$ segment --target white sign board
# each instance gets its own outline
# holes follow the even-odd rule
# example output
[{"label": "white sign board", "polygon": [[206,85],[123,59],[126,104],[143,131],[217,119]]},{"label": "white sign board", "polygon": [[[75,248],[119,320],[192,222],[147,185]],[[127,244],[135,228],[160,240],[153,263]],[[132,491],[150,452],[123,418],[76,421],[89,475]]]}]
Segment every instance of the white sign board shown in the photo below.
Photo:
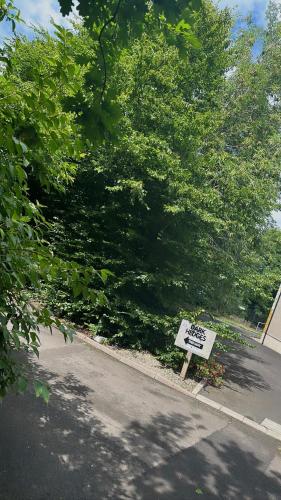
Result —
[{"label": "white sign board", "polygon": [[216,333],[203,327],[199,325],[193,324],[186,320],[182,320],[175,342],[175,345],[186,350],[206,359],[208,359],[211,353],[212,348],[216,337]]}]

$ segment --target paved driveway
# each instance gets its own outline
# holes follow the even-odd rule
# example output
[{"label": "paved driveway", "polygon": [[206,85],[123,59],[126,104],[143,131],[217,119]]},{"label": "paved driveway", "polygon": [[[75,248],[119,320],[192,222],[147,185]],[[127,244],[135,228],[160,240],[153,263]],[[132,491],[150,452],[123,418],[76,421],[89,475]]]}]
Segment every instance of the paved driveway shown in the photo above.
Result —
[{"label": "paved driveway", "polygon": [[34,375],[50,382],[53,393],[48,405],[30,393],[22,397],[10,396],[3,401],[0,410],[0,498],[4,500],[51,500],[118,499],[177,500],[210,499],[281,500],[281,465],[280,442],[223,415],[195,400],[176,392],[77,340],[71,345],[65,345],[60,335],[51,336],[44,332],[40,363],[33,363]]},{"label": "paved driveway", "polygon": [[255,341],[249,340],[253,348],[247,348],[240,346],[232,352],[226,354],[221,358],[224,362],[226,366],[225,382],[222,388],[218,389],[208,386],[200,393],[230,408],[260,423],[266,418],[272,420],[281,425],[281,355]]}]

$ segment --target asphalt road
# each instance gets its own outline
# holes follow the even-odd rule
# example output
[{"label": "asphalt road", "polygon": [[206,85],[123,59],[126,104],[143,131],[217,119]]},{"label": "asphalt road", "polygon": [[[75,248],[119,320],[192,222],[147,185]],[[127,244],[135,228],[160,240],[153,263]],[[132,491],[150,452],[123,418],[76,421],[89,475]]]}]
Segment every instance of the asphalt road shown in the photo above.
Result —
[{"label": "asphalt road", "polygon": [[65,345],[61,337],[44,333],[40,359],[40,363],[32,362],[34,375],[49,382],[52,387],[52,395],[48,405],[29,392],[24,396],[9,396],[2,403],[0,410],[0,500],[33,500],[140,499],[155,500],[231,499],[254,500],[281,499],[281,463],[280,442],[220,414],[201,403],[168,388],[76,339],[72,345]]},{"label": "asphalt road", "polygon": [[248,340],[252,347],[238,346],[232,351],[223,355],[221,359],[224,363],[226,368],[224,384],[220,390],[208,385],[201,393],[201,394],[231,409],[260,423],[267,418],[281,425],[281,355],[269,348],[250,339]]}]

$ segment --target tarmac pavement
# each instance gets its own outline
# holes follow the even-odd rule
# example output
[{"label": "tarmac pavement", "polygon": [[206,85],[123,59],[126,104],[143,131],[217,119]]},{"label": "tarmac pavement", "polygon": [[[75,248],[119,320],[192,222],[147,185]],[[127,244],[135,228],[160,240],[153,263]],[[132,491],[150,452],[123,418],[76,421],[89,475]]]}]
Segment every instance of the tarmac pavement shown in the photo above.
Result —
[{"label": "tarmac pavement", "polygon": [[259,423],[267,418],[275,422],[281,426],[281,355],[265,346],[253,340],[247,339],[253,347],[238,346],[232,351],[223,355],[220,360],[224,362],[226,368],[224,384],[220,389],[211,386],[207,386],[199,393]]}]

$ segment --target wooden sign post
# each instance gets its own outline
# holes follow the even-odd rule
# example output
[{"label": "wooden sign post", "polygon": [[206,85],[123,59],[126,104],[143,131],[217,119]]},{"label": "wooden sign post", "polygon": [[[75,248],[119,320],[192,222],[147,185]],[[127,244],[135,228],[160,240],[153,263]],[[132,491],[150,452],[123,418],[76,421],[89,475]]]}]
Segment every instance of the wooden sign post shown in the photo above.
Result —
[{"label": "wooden sign post", "polygon": [[188,351],[187,350],[186,359],[185,361],[184,361],[180,375],[183,380],[186,378],[187,371],[189,367],[190,362],[192,357],[192,352]]},{"label": "wooden sign post", "polygon": [[193,353],[208,360],[216,337],[216,332],[207,329],[200,325],[193,324],[186,320],[182,320],[175,342],[175,345],[187,351],[186,358],[183,364],[181,372],[181,378],[184,380],[191,361],[192,353]]}]

